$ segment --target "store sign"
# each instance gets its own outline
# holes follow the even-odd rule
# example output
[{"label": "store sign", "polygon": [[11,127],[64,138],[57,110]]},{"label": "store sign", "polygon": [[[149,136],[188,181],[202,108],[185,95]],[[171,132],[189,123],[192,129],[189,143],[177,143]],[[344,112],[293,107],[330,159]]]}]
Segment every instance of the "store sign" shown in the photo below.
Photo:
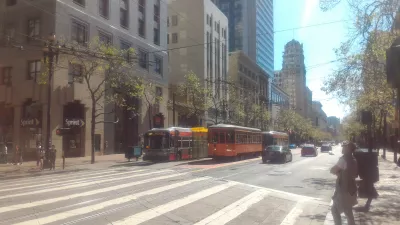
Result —
[{"label": "store sign", "polygon": [[153,117],[153,119],[154,128],[163,128],[164,126],[164,120],[165,118],[163,114],[161,113],[157,114]]},{"label": "store sign", "polygon": [[65,126],[68,127],[83,127],[85,124],[84,120],[80,119],[65,119]]},{"label": "store sign", "polygon": [[38,119],[34,118],[23,118],[22,120],[21,118],[20,124],[21,122],[21,127],[39,127],[40,125],[40,121]]}]

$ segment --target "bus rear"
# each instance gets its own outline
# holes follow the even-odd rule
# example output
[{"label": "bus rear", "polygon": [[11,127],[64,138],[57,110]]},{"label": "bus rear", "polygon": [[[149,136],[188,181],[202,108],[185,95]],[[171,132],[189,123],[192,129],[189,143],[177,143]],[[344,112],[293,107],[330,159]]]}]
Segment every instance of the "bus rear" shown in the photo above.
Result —
[{"label": "bus rear", "polygon": [[169,130],[151,130],[144,134],[144,155],[143,159],[146,160],[168,160],[170,154],[173,149],[173,143]]}]

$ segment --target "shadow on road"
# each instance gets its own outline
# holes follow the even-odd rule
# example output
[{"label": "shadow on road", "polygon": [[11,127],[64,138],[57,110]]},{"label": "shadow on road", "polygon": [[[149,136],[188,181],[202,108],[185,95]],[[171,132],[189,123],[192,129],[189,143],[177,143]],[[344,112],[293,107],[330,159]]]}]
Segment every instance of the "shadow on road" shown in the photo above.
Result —
[{"label": "shadow on road", "polygon": [[335,180],[330,179],[318,178],[307,178],[309,179],[304,179],[303,182],[309,186],[316,189],[317,190],[334,190],[335,186]]},{"label": "shadow on road", "polygon": [[113,165],[108,168],[114,168],[131,167],[138,167],[149,166],[153,165],[157,163],[167,163],[167,161],[161,161],[157,162],[149,161],[131,162],[130,162],[126,161],[128,162]]}]

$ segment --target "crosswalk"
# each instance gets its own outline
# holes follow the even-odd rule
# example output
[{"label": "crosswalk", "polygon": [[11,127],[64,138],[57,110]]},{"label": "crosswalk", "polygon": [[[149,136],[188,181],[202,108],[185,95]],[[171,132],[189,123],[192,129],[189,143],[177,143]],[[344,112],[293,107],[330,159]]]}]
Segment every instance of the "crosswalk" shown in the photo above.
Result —
[{"label": "crosswalk", "polygon": [[329,210],[329,204],[314,198],[292,194],[280,191],[207,176],[198,176],[190,171],[178,171],[166,169],[157,170],[145,168],[128,168],[130,169],[94,170],[61,174],[52,174],[29,178],[24,178],[16,180],[0,181],[0,225],[16,224],[21,225],[42,224],[125,224],[129,225],[142,224],[148,225],[159,224],[231,225],[242,224],[264,224],[289,225],[312,224],[324,224],[326,216]]}]

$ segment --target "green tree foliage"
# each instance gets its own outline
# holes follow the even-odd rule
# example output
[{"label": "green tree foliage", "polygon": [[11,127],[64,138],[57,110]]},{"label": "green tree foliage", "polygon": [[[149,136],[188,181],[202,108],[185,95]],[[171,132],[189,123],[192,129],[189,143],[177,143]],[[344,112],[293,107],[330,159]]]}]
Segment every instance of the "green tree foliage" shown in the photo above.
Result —
[{"label": "green tree foliage", "polygon": [[[356,119],[359,114],[363,110],[367,110],[373,113],[374,121],[372,125],[373,132],[378,135],[383,133],[382,116],[387,113],[389,122],[393,120],[394,116],[394,110],[393,105],[395,97],[393,91],[386,81],[386,51],[398,35],[398,32],[393,28],[400,1],[398,0],[320,0],[322,10],[329,10],[335,6],[340,2],[349,6],[351,18],[351,24],[347,41],[343,42],[341,46],[335,50],[338,60],[338,67],[325,82],[323,90],[327,93],[332,94],[343,103],[349,106],[352,115],[344,129],[348,136],[351,134],[360,133],[359,125]],[[356,126],[351,129],[350,126]]]},{"label": "green tree foliage", "polygon": [[126,99],[131,98],[142,97],[144,88],[142,82],[134,73],[134,64],[132,60],[134,57],[134,49],[120,50],[111,45],[101,43],[97,37],[90,42],[86,44],[82,44],[74,42],[64,41],[60,44],[49,43],[48,47],[59,52],[59,60],[51,67],[49,59],[45,61],[45,71],[42,75],[41,80],[44,84],[47,81],[49,68],[53,68],[54,71],[63,70],[67,70],[70,77],[69,82],[81,84],[87,91],[91,109],[90,123],[91,127],[92,153],[92,163],[94,163],[94,151],[95,145],[94,141],[96,124],[105,123],[117,123],[118,121],[104,121],[105,115],[114,113],[114,107],[107,108],[108,103],[112,103],[118,106],[124,106],[129,107],[133,111],[137,110],[134,105],[130,105]]}]

